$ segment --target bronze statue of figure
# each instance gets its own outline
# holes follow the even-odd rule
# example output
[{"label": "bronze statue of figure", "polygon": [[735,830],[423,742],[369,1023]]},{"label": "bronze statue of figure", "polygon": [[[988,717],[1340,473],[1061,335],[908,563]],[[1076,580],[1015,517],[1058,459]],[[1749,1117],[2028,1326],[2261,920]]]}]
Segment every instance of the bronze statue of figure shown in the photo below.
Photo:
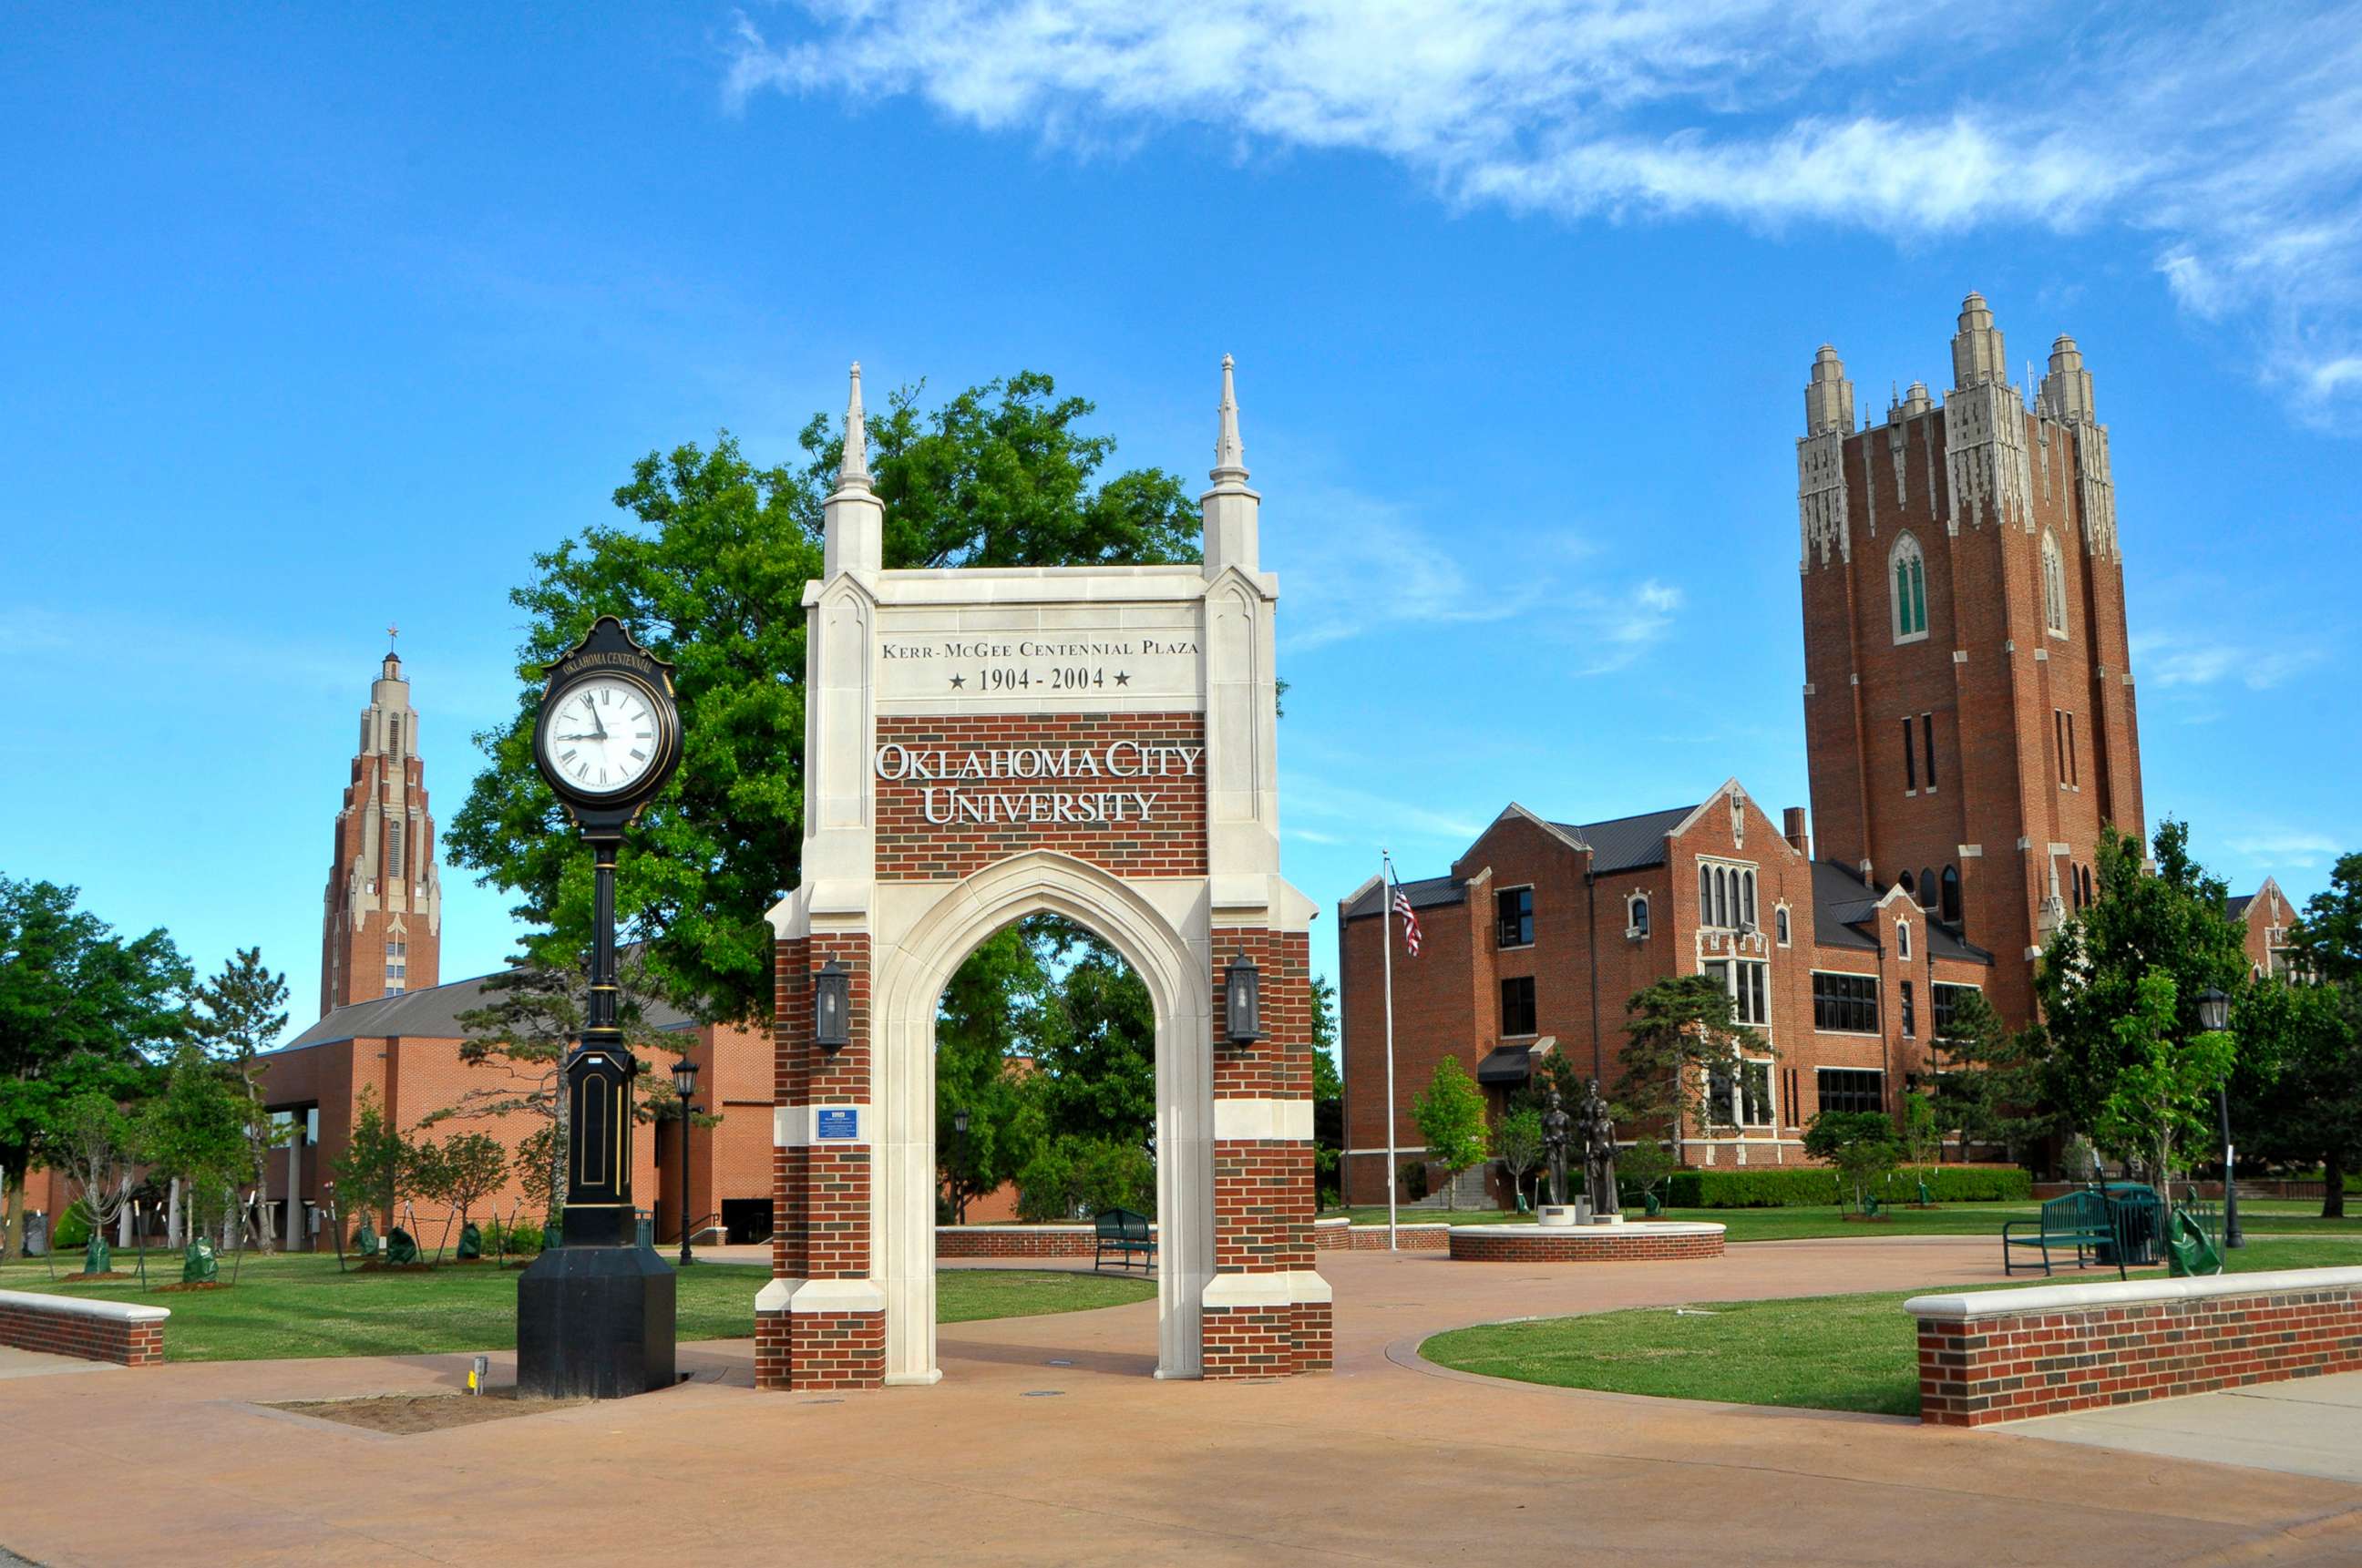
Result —
[{"label": "bronze statue of figure", "polygon": [[1544,1154],[1549,1175],[1551,1203],[1556,1207],[1566,1204],[1567,1165],[1572,1118],[1564,1108],[1556,1083],[1549,1086],[1547,1108],[1542,1118]]},{"label": "bronze statue of figure", "polygon": [[1619,1213],[1615,1165],[1616,1152],[1616,1132],[1610,1111],[1595,1078],[1588,1080],[1582,1126],[1584,1148],[1584,1172],[1593,1214],[1606,1215]]}]

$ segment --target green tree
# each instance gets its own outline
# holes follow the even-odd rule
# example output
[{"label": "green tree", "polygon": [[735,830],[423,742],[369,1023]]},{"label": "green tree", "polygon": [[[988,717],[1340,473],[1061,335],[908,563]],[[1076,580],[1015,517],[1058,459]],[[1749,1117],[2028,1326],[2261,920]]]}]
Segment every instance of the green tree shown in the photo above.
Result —
[{"label": "green tree", "polygon": [[1714,1071],[1746,1056],[1763,1055],[1769,1048],[1754,1030],[1731,1019],[1731,996],[1714,977],[1700,975],[1664,978],[1639,991],[1628,1000],[1627,1042],[1618,1053],[1620,1068],[1615,1119],[1645,1135],[1661,1134],[1671,1140],[1678,1162],[1687,1129],[1709,1130],[1718,1118],[1708,1107],[1706,1089]]},{"label": "green tree", "polygon": [[2309,899],[2305,911],[2290,936],[2290,944],[2302,954],[2307,970],[2320,981],[2349,988],[2362,982],[2362,852],[2343,855],[2334,866],[2328,887]]},{"label": "green tree", "polygon": [[1343,1083],[1337,1061],[1335,987],[1325,976],[1312,977],[1312,1046],[1316,1209],[1330,1208],[1341,1202],[1341,1161],[1343,1146]]},{"label": "green tree", "polygon": [[127,941],[96,917],[76,908],[78,890],[51,883],[0,878],[0,1184],[6,1187],[6,1235],[0,1235],[0,1262],[22,1256],[24,1183],[37,1151],[74,1097],[92,1088],[97,1078],[136,1074],[146,1056],[185,1034],[187,1021],[182,998],[191,972],[161,929]]},{"label": "green tree", "polygon": [[176,1047],[160,1093],[143,1106],[135,1140],[139,1158],[149,1166],[151,1179],[177,1179],[182,1182],[191,1236],[204,1235],[217,1227],[230,1211],[234,1185],[247,1175],[248,1143],[241,1099],[225,1068],[191,1038]]},{"label": "green tree", "polygon": [[2233,1013],[2232,1029],[2237,1040],[2237,1064],[2232,1082],[2233,1123],[2241,1153],[2304,1167],[2319,1163],[2324,1173],[2323,1218],[2345,1218],[2345,1173],[2362,1169],[2362,1013],[2350,983],[2292,984],[2268,977],[2254,985]]},{"label": "green tree", "polygon": [[365,1212],[378,1217],[389,1229],[394,1221],[401,1200],[413,1192],[421,1169],[416,1148],[409,1137],[385,1117],[373,1086],[364,1088],[357,1102],[353,1123],[343,1153],[329,1163],[330,1175],[339,1199],[340,1223],[349,1227]]},{"label": "green tree", "polygon": [[1904,1158],[1916,1165],[1936,1164],[1941,1153],[1944,1129],[1932,1095],[1924,1091],[1914,1090],[1905,1093],[1900,1140]]},{"label": "green tree", "polygon": [[1806,1127],[1802,1145],[1807,1156],[1832,1164],[1850,1188],[1857,1211],[1866,1208],[1864,1200],[1871,1186],[1893,1170],[1904,1154],[1893,1121],[1882,1112],[1827,1110],[1817,1113]]},{"label": "green tree", "polygon": [[1047,929],[1047,967],[1054,977],[1033,1023],[1032,1046],[1038,1069],[1024,1087],[1041,1106],[1049,1133],[1150,1147],[1154,1125],[1154,1009],[1144,983],[1108,944],[1080,927],[1062,922]]},{"label": "green tree", "polygon": [[1933,1080],[1932,1094],[1939,1124],[1960,1133],[1964,1158],[1972,1145],[2002,1145],[2014,1161],[2021,1151],[2055,1129],[2058,1118],[2043,1107],[2048,1055],[2048,1036],[2038,1024],[2015,1032],[2009,1030],[1981,991],[1965,990],[1958,994],[1941,1045],[1946,1069]]},{"label": "green tree", "polygon": [[[586,944],[591,904],[591,868],[529,755],[544,668],[605,613],[675,665],[686,736],[682,765],[641,821],[617,877],[617,908],[628,929],[647,942],[649,966],[668,995],[710,1020],[768,1017],[772,935],[763,915],[800,877],[804,697],[804,583],[822,569],[822,502],[833,485],[843,441],[833,420],[817,415],[801,433],[801,462],[760,469],[724,433],[709,451],[691,444],[642,459],[613,498],[629,523],[591,528],[535,558],[534,578],[510,596],[527,619],[515,714],[476,738],[490,758],[446,834],[450,858],[517,896],[517,914],[547,935],[538,945],[560,958]],[[1153,469],[1098,478],[1115,450],[1112,437],[1084,431],[1094,407],[1030,371],[973,388],[930,413],[919,409],[919,388],[900,390],[869,425],[873,480],[884,506],[883,559],[887,568],[1153,563],[1197,558],[1198,516],[1179,479]]]},{"label": "green tree", "polygon": [[1445,1173],[1448,1206],[1456,1209],[1456,1189],[1450,1185],[1453,1176],[1484,1159],[1486,1147],[1486,1112],[1482,1089],[1464,1073],[1456,1057],[1447,1055],[1439,1061],[1429,1084],[1414,1103],[1413,1116],[1426,1149],[1428,1163]]},{"label": "green tree", "polygon": [[2201,1033],[2196,998],[2211,987],[2238,999],[2249,977],[2242,928],[2225,914],[2226,886],[2206,873],[2189,853],[2187,825],[2168,818],[2153,836],[2155,874],[2145,873],[2138,840],[2104,827],[2098,854],[2098,897],[2055,933],[2045,950],[2036,982],[2051,1047],[2041,1099],[2059,1113],[2065,1127],[2095,1134],[2122,1074],[2138,1062],[2153,1072],[2149,1032],[2120,1029],[2120,1024],[2147,1016],[2143,989],[2154,974],[2165,977],[2177,1014],[2159,1033],[2188,1041]]},{"label": "green tree", "polygon": [[[414,1160],[418,1195],[450,1207],[463,1231],[469,1222],[472,1209],[501,1186],[508,1175],[508,1154],[498,1140],[482,1132],[454,1132],[439,1143],[421,1137],[415,1143]],[[443,1248],[438,1242],[437,1262]]]},{"label": "green tree", "polygon": [[107,1233],[116,1223],[132,1198],[135,1124],[113,1098],[102,1092],[78,1094],[67,1102],[47,1134],[44,1164],[65,1171],[76,1188],[75,1203],[90,1224],[90,1238],[85,1249],[84,1273],[106,1273],[110,1266]]},{"label": "green tree", "polygon": [[2235,1055],[2235,1038],[2227,1032],[2187,1031],[2180,1022],[2177,988],[2171,975],[2160,966],[2143,977],[2136,988],[2130,1010],[2115,1023],[2118,1065],[2114,1083],[2095,1118],[2091,1132],[2103,1148],[2121,1157],[2137,1155],[2148,1165],[2159,1191],[2169,1196],[2176,1144],[2185,1139],[2204,1138],[2213,1131],[2214,1097],[2231,1074]]},{"label": "green tree", "polygon": [[[1038,1123],[1021,1119],[1021,1058],[1031,1056],[1031,1026],[1051,981],[1028,922],[1020,922],[988,936],[955,972],[939,1003],[935,1032],[938,1162],[954,1222],[964,1222],[968,1201],[997,1190],[1018,1175],[1033,1154]],[[965,1133],[957,1126],[963,1112],[967,1121]]]},{"label": "green tree", "polygon": [[[292,1135],[292,1126],[274,1126],[267,1111],[260,1059],[287,1026],[285,975],[273,972],[261,963],[259,947],[237,949],[217,976],[196,986],[192,996],[199,1010],[193,1022],[198,1037],[214,1055],[233,1071],[244,1110],[251,1179],[258,1202],[268,1195],[270,1154]],[[260,1227],[260,1248],[266,1254],[274,1250],[270,1226]]]},{"label": "green tree", "polygon": [[1529,1105],[1511,1110],[1501,1118],[1494,1132],[1494,1153],[1511,1176],[1514,1192],[1520,1197],[1525,1196],[1525,1179],[1542,1162],[1544,1132],[1541,1113]]}]

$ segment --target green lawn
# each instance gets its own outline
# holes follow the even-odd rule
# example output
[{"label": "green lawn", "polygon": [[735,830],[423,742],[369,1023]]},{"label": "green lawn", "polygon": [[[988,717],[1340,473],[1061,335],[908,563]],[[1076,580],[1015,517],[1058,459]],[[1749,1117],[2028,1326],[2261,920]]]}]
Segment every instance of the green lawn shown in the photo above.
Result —
[{"label": "green lawn", "polygon": [[[168,1361],[206,1361],[428,1353],[509,1348],[514,1344],[516,1271],[447,1266],[426,1274],[338,1272],[335,1258],[306,1255],[246,1259],[235,1287],[215,1291],[142,1295],[135,1281],[53,1286],[40,1263],[0,1267],[0,1287],[152,1303],[173,1312],[165,1338]],[[938,1320],[951,1322],[1086,1309],[1145,1299],[1155,1294],[1153,1280],[1030,1271],[945,1270],[938,1274]],[[681,1341],[750,1337],[754,1297],[768,1275],[765,1265],[701,1263],[679,1276],[678,1334]],[[153,1282],[178,1280],[178,1254],[149,1253]],[[128,1267],[134,1258],[119,1252],[118,1263]],[[225,1259],[220,1278],[232,1273]]]},{"label": "green lawn", "polygon": [[[1935,1284],[1916,1290],[1627,1310],[1569,1318],[1487,1325],[1435,1335],[1420,1347],[1426,1359],[1458,1370],[1534,1383],[1661,1397],[1902,1415],[1918,1413],[1915,1325],[1900,1309],[1904,1299],[1947,1287]],[[2353,1240],[2266,1240],[2229,1254],[2232,1272],[2362,1264],[2362,1244]],[[1954,1288],[2003,1289],[2076,1280],[2114,1280],[2114,1270],[2094,1269],[2010,1286],[1979,1285]]]},{"label": "green lawn", "polygon": [[[2036,1218],[2039,1205],[2029,1203],[1957,1203],[1923,1209],[1901,1206],[1888,1210],[1889,1219],[1871,1223],[1845,1218],[1835,1205],[1774,1209],[1667,1209],[1661,1219],[1724,1223],[1729,1242],[1843,1237],[1853,1238],[1928,1234],[1998,1236],[2004,1220]],[[2362,1240],[2362,1212],[2343,1220],[2322,1220],[2317,1201],[2257,1200],[2241,1202],[2243,1227],[2250,1235],[2341,1236]],[[1531,1216],[1495,1210],[1432,1211],[1401,1211],[1397,1222],[1475,1224],[1531,1222]],[[1385,1223],[1384,1208],[1341,1209],[1358,1225]]]}]

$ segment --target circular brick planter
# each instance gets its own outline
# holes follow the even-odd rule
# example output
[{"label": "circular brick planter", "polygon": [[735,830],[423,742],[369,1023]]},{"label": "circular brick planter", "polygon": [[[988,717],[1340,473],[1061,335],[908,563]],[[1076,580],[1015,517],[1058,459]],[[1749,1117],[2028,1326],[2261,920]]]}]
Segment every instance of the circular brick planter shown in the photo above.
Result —
[{"label": "circular brick planter", "polygon": [[1659,1261],[1718,1257],[1724,1253],[1726,1226],[1718,1223],[1660,1221],[1607,1226],[1549,1227],[1510,1224],[1451,1227],[1448,1251],[1454,1261],[1574,1264]]}]

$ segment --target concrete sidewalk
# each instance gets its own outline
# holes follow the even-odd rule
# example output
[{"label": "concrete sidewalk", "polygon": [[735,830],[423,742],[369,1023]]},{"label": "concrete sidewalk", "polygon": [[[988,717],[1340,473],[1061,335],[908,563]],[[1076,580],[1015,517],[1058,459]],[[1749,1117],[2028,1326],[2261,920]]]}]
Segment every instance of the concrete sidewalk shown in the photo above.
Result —
[{"label": "concrete sidewalk", "polygon": [[1323,1254],[1338,1303],[1335,1373],[1260,1385],[1154,1382],[1154,1303],[943,1329],[940,1386],[849,1395],[756,1394],[746,1340],[683,1348],[696,1381],[660,1394],[408,1437],[361,1431],[259,1403],[460,1387],[467,1356],[187,1364],[104,1377],[41,1377],[0,1385],[0,1422],[13,1473],[0,1506],[0,1546],[50,1565],[194,1560],[237,1562],[920,1562],[1189,1564],[1356,1562],[1918,1563],[2345,1562],[2362,1560],[2362,1487],[2340,1481],[1923,1427],[1911,1420],[1589,1394],[1445,1374],[1411,1353],[1427,1333],[1475,1321],[1655,1304],[1914,1287],[1998,1277],[1989,1238],[1948,1247],[1789,1244],[1694,1262],[1586,1266],[1455,1264],[1439,1255]]},{"label": "concrete sidewalk", "polygon": [[2028,1419],[1994,1429],[2000,1434],[2362,1483],[2362,1372]]}]

